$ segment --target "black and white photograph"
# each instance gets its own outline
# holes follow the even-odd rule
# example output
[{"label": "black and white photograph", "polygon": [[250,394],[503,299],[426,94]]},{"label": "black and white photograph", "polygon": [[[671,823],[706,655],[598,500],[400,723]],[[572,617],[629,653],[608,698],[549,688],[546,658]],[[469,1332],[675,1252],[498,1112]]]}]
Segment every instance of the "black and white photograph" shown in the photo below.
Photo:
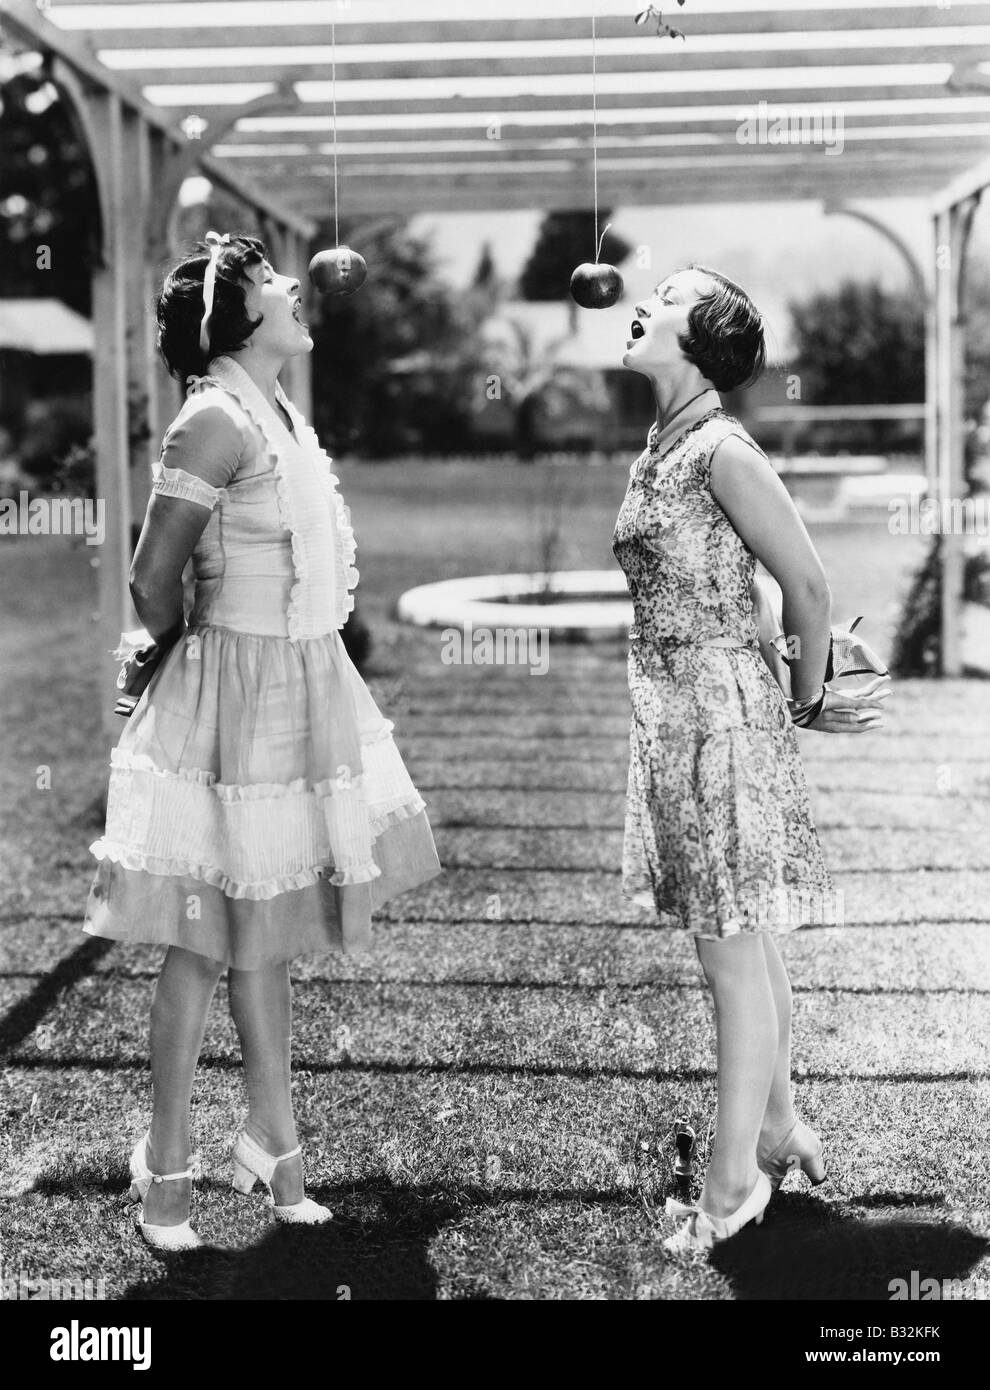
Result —
[{"label": "black and white photograph", "polygon": [[[192,1335],[217,1338],[210,1366],[253,1372],[243,1303],[266,1303],[269,1332],[290,1347],[318,1304],[321,1336],[345,1334],[354,1302],[676,1302],[656,1345],[665,1369],[796,1370],[818,1361],[962,1368],[977,1346],[972,1303],[990,1298],[990,200],[990,2],[986,0],[0,0],[0,1298],[27,1374],[59,1362],[182,1375]],[[305,1334],[296,1368],[327,1371]]]}]

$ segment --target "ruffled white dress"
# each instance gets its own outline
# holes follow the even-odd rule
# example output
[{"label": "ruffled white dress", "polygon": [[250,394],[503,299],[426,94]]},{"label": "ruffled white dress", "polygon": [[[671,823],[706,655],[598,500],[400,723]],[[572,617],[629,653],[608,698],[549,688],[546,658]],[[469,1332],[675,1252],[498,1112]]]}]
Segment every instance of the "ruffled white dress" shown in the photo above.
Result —
[{"label": "ruffled white dress", "polygon": [[204,377],[191,377],[184,405],[166,433],[152,492],[198,502],[212,513],[193,554],[195,597],[187,635],[163,659],[112,752],[105,834],[90,847],[98,863],[86,910],[84,931],[117,940],[176,944],[237,968],[252,969],[320,949],[363,950],[370,944],[372,908],[438,874],[440,867],[424,806],[393,742],[391,729],[345,651],[339,631],[353,607],[355,541],[328,455],[279,385],[275,394],[293,422],[292,431],[233,357],[217,356]]}]

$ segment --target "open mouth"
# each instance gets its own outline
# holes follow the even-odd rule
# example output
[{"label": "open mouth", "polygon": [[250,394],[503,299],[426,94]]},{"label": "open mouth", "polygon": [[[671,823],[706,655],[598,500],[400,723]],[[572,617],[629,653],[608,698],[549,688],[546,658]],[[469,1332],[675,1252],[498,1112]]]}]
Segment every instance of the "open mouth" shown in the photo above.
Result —
[{"label": "open mouth", "polygon": [[300,310],[301,308],[301,300],[296,300],[292,307],[291,313],[300,326],[307,327],[306,323],[301,318]]},{"label": "open mouth", "polygon": [[631,339],[636,340],[645,336],[645,330],[641,321],[637,319],[632,322],[630,333]]}]

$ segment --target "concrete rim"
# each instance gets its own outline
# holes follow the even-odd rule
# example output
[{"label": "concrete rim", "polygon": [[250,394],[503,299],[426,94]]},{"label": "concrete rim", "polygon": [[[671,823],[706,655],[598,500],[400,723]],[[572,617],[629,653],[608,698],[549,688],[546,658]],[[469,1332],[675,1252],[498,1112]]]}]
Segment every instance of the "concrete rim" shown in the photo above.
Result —
[{"label": "concrete rim", "polygon": [[[399,619],[420,626],[467,628],[537,628],[568,636],[627,636],[634,615],[624,575],[618,570],[559,571],[552,574],[491,574],[434,582],[405,591],[397,602]],[[548,588],[558,594],[600,593],[607,596],[601,599],[557,602],[547,604],[513,603],[511,599],[539,593]]]}]

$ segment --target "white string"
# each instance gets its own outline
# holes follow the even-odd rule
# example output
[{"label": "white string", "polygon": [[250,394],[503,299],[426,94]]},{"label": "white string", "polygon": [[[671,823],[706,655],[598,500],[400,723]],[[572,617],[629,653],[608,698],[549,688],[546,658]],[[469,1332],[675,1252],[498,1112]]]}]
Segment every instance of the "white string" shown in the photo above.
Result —
[{"label": "white string", "polygon": [[338,162],[337,135],[336,73],[335,21],[331,19],[332,106],[333,136],[332,158],[333,166],[333,192],[335,235],[335,246],[339,246]]},{"label": "white string", "polygon": [[597,57],[596,34],[596,14],[593,6],[591,15],[592,31],[592,84],[593,106],[593,173],[594,195],[594,234],[597,249],[595,261],[597,265],[600,252],[600,244],[598,236],[598,156],[597,133]]}]

